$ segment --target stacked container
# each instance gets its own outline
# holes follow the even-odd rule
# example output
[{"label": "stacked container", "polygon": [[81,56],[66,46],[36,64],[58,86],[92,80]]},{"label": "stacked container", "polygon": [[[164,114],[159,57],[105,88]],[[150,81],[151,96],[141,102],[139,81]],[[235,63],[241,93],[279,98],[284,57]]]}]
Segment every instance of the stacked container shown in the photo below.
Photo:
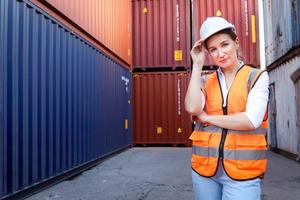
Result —
[{"label": "stacked container", "polygon": [[268,137],[271,147],[284,152],[296,159],[300,159],[300,89],[300,0],[288,0],[284,1],[278,0],[272,1],[264,1],[263,8],[264,6],[265,36],[266,63],[270,78],[269,128]]},{"label": "stacked container", "polygon": [[107,49],[108,52],[130,65],[131,63],[131,39],[131,0],[59,0],[29,0],[36,5],[44,9],[44,10],[58,19],[63,21],[64,25],[69,26],[70,29],[82,35],[86,35],[90,39],[99,43],[103,49]]},{"label": "stacked container", "polygon": [[[34,191],[84,170],[98,163],[103,157],[128,147],[132,144],[131,129],[131,107],[129,103],[131,98],[131,74],[127,68],[128,64],[121,60],[116,51],[113,58],[104,52],[105,50],[98,48],[100,43],[92,39],[96,45],[89,41],[92,37],[75,26],[69,28],[72,24],[70,20],[57,15],[57,10],[51,10],[47,5],[35,4],[26,0],[0,0],[0,7],[0,165],[0,197],[20,198],[30,194]],[[111,22],[111,18],[105,20],[107,24]],[[54,15],[47,14],[41,7]]]},{"label": "stacked container", "polygon": [[168,69],[182,67],[186,69],[190,68],[190,58],[189,54],[190,44],[190,2],[186,0],[133,0],[133,58],[133,68],[153,68],[164,67]]},{"label": "stacked container", "polygon": [[134,144],[171,144],[175,145],[180,144],[189,144],[188,138],[192,130],[191,122],[188,114],[184,109],[184,99],[189,80],[189,74],[186,72],[163,72],[157,73],[135,73],[133,77],[133,83],[134,87],[133,91],[134,107],[134,115],[133,119],[134,123]]},{"label": "stacked container", "polygon": [[190,1],[182,0],[133,0],[133,67],[133,94],[134,116],[134,144],[158,144],[163,145],[170,144],[174,145],[181,144],[188,144],[188,138],[191,132],[192,123],[184,109],[184,98],[189,78],[188,70],[190,69],[191,63],[189,52],[191,43],[190,38]]},{"label": "stacked container", "polygon": [[[236,25],[236,31],[239,38],[241,49],[239,52],[245,63],[260,66],[259,54],[258,21],[258,6],[256,0],[227,0],[223,1],[199,0],[188,1],[182,0],[133,0],[133,72],[140,73],[133,77],[134,97],[134,143],[163,143],[179,143],[178,139],[174,140],[177,125],[173,121],[167,122],[171,128],[163,128],[160,134],[160,124],[164,124],[166,117],[155,117],[155,121],[143,123],[153,116],[160,116],[161,109],[152,108],[152,101],[156,102],[155,106],[171,104],[171,108],[177,96],[169,96],[177,91],[176,81],[170,81],[167,86],[163,78],[156,77],[176,77],[172,71],[183,70],[179,73],[187,74],[187,83],[191,66],[190,50],[193,43],[199,39],[199,32],[200,26],[207,17],[216,16],[221,16],[227,19]],[[192,127],[190,119],[182,106],[184,124],[188,124]],[[206,56],[206,69],[215,69],[211,60]],[[166,109],[166,116],[173,116],[175,111],[171,109]],[[189,133],[182,138],[181,143],[187,143]],[[161,93],[159,89],[168,88],[167,93]],[[186,84],[180,91],[186,91],[188,85]],[[165,98],[172,99],[165,104]],[[151,76],[148,74],[141,73],[151,71]],[[184,101],[185,92],[181,96]],[[151,96],[152,93],[161,95]],[[148,90],[153,92],[146,94]],[[137,89],[143,87],[142,91]],[[166,98],[161,96],[166,94]],[[144,124],[142,127],[140,123]]]}]

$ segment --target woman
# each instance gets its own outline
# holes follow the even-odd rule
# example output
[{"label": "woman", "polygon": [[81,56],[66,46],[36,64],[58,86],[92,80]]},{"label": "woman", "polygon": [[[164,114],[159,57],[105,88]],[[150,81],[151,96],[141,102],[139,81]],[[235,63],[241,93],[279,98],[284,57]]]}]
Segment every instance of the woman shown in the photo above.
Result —
[{"label": "woman", "polygon": [[[266,138],[266,129],[262,125],[266,111],[268,99],[268,73],[246,65],[238,59],[239,41],[236,34],[234,25],[220,17],[210,17],[205,20],[200,29],[200,40],[196,42],[191,51],[191,56],[193,60],[193,66],[192,73],[185,100],[185,108],[192,116],[197,123],[195,129],[190,138],[193,142],[192,165],[192,177],[195,199],[204,200],[255,200],[260,199],[260,182],[263,177],[267,165],[266,152],[267,147]],[[205,52],[206,49],[219,69],[214,73],[201,77],[202,68],[204,64]]]}]

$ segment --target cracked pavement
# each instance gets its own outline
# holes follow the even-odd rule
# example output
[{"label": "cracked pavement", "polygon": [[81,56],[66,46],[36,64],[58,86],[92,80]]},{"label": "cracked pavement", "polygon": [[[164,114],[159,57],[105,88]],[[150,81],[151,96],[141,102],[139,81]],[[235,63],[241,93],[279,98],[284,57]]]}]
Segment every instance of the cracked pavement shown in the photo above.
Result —
[{"label": "cracked pavement", "polygon": [[[167,199],[178,200],[193,199],[190,164],[191,148],[159,147],[150,147],[148,148],[132,148],[124,151],[104,161],[95,167],[77,176],[58,184],[28,198],[27,200],[129,200],[152,200]],[[298,199],[300,195],[300,164],[275,153],[268,152],[269,162],[267,174],[262,182],[262,200],[283,200],[281,199],[291,200]]]}]

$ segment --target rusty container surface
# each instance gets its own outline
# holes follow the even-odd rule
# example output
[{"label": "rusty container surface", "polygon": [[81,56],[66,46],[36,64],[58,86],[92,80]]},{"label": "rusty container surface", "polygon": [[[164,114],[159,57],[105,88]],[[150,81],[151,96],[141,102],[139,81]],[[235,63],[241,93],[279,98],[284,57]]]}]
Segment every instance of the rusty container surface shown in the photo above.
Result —
[{"label": "rusty container surface", "polygon": [[189,53],[190,47],[190,1],[186,0],[133,0],[133,7],[132,11],[133,21],[133,64],[134,68],[147,68],[168,67],[174,68],[179,67],[190,68],[190,57]]},{"label": "rusty container surface", "polygon": [[44,2],[48,3],[54,7],[71,20],[79,26],[85,31],[104,45],[110,49],[128,63],[131,64],[131,4],[131,0],[63,0],[37,0],[43,3]]},{"label": "rusty container surface", "polygon": [[275,147],[290,153],[295,154],[300,156],[300,131],[299,126],[297,123],[297,112],[300,108],[296,105],[298,104],[297,99],[299,96],[299,90],[297,90],[297,84],[299,84],[299,80],[300,64],[300,55],[292,57],[287,61],[279,65],[275,70],[269,71],[270,83],[272,83],[273,90],[271,94],[274,99],[273,104],[273,109],[270,107],[271,112],[275,113],[275,117],[269,119],[270,125],[275,123],[275,126],[270,126],[268,138],[272,141],[275,137],[276,141],[275,142],[276,146]]},{"label": "rusty container surface", "polygon": [[273,0],[271,1],[264,1],[263,8],[264,8],[265,40],[266,62],[267,66],[271,64],[276,60],[288,53],[288,51],[299,46],[300,46],[300,0],[284,0],[286,1],[278,0]]},{"label": "rusty container surface", "polygon": [[[223,17],[235,25],[240,44],[240,48],[239,53],[243,59],[245,63],[252,64],[258,66],[260,65],[259,48],[259,31],[258,27],[259,23],[258,18],[258,5],[257,0],[193,0],[192,7],[192,30],[193,34],[192,39],[193,43],[200,39],[199,32],[201,25],[207,17],[217,16],[221,16]],[[214,65],[214,64],[207,53],[205,66]]]},{"label": "rusty container surface", "polygon": [[184,108],[184,99],[188,85],[189,79],[189,74],[185,72],[164,72],[160,73],[157,72],[153,73],[135,73],[133,76],[133,92],[134,126],[133,144],[189,144],[189,137],[192,131],[192,124],[189,115]]}]

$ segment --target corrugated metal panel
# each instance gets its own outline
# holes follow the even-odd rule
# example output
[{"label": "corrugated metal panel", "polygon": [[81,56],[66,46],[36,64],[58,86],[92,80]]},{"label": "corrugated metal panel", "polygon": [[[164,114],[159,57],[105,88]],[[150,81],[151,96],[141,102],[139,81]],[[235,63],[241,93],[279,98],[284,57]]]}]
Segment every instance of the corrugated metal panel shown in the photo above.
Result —
[{"label": "corrugated metal panel", "polygon": [[181,67],[190,68],[190,22],[190,1],[184,0],[133,0],[133,66],[137,68],[164,67]]},{"label": "corrugated metal panel", "polygon": [[[75,0],[45,0],[82,28],[87,32],[122,58],[131,65],[131,0]],[[43,2],[42,0],[37,1]]]},{"label": "corrugated metal panel", "polygon": [[293,38],[293,42],[294,46],[299,45],[300,45],[300,0],[293,0],[292,3],[292,18],[291,20],[293,24],[292,27],[293,27],[292,32]]},{"label": "corrugated metal panel", "polygon": [[128,102],[131,97],[130,87],[131,81],[130,73],[111,59],[78,36],[73,34],[44,13],[35,9],[29,1],[9,0],[0,0],[1,28],[0,32],[1,50],[1,75],[0,89],[1,133],[4,137],[0,141],[4,151],[1,155],[1,163],[4,159],[3,173],[1,175],[0,188],[4,188],[2,195],[7,195],[45,180],[49,178],[63,173],[78,166],[108,154],[115,150],[131,145],[131,127],[125,128],[124,124],[126,119],[131,123],[131,111]]},{"label": "corrugated metal panel", "polygon": [[277,146],[281,149],[292,153],[297,154],[297,149],[299,133],[296,126],[297,113],[296,100],[295,98],[296,94],[295,86],[294,82],[290,78],[293,73],[299,68],[300,64],[300,55],[283,64],[270,72],[269,73],[270,80],[270,84],[274,83],[275,88],[276,108],[277,113],[276,118]]},{"label": "corrugated metal panel", "polygon": [[[193,0],[192,18],[193,34],[193,43],[200,39],[199,31],[201,25],[207,17],[216,16],[222,16],[235,25],[240,44],[240,48],[239,52],[245,63],[253,64],[259,66],[260,64],[259,51],[259,47],[258,8],[257,0]],[[213,61],[212,61],[207,54],[205,65],[214,65]]]},{"label": "corrugated metal panel", "polygon": [[4,84],[4,66],[6,58],[5,56],[5,52],[1,50],[4,49],[5,42],[6,40],[3,34],[7,31],[3,32],[5,29],[4,23],[3,23],[6,16],[7,15],[5,10],[1,9],[4,5],[4,1],[0,1],[0,199],[3,195],[3,179],[2,177],[4,176],[3,172],[3,168],[4,162],[3,164],[4,154],[4,92],[3,88],[5,87]]},{"label": "corrugated metal panel", "polygon": [[188,138],[192,130],[192,124],[190,120],[189,115],[184,109],[184,98],[189,81],[189,75],[185,72],[169,73],[171,72],[165,72],[163,73],[138,73],[133,75],[133,80],[134,120],[134,143],[137,144],[179,144],[177,143],[185,144],[189,143]]},{"label": "corrugated metal panel", "polygon": [[[300,158],[300,77],[298,77],[298,79],[296,83],[295,82],[296,86],[295,87],[297,92],[296,93],[296,103],[297,101],[296,105],[297,111],[296,124],[298,131],[298,143],[297,150],[299,157],[297,158]],[[300,67],[297,69],[300,70]]]},{"label": "corrugated metal panel", "polygon": [[300,45],[300,0],[288,0],[284,1],[280,0],[269,0],[264,2],[264,6],[265,40],[266,58],[266,62],[267,66],[288,52],[292,48]]},{"label": "corrugated metal panel", "polygon": [[53,17],[59,22],[63,24],[66,27],[74,32],[74,33],[79,35],[97,48],[99,49],[112,58],[122,66],[130,70],[131,66],[130,63],[129,63],[122,58],[116,53],[100,42],[98,40],[83,29],[77,24],[68,18],[50,4],[43,0],[29,0],[46,13]]},{"label": "corrugated metal panel", "polygon": [[276,104],[275,85],[275,83],[273,83],[269,85],[269,102],[268,107],[269,105],[268,114],[268,119],[269,123],[268,130],[268,142],[269,146],[276,149],[277,147],[278,149],[277,145],[276,120],[277,115]]}]

